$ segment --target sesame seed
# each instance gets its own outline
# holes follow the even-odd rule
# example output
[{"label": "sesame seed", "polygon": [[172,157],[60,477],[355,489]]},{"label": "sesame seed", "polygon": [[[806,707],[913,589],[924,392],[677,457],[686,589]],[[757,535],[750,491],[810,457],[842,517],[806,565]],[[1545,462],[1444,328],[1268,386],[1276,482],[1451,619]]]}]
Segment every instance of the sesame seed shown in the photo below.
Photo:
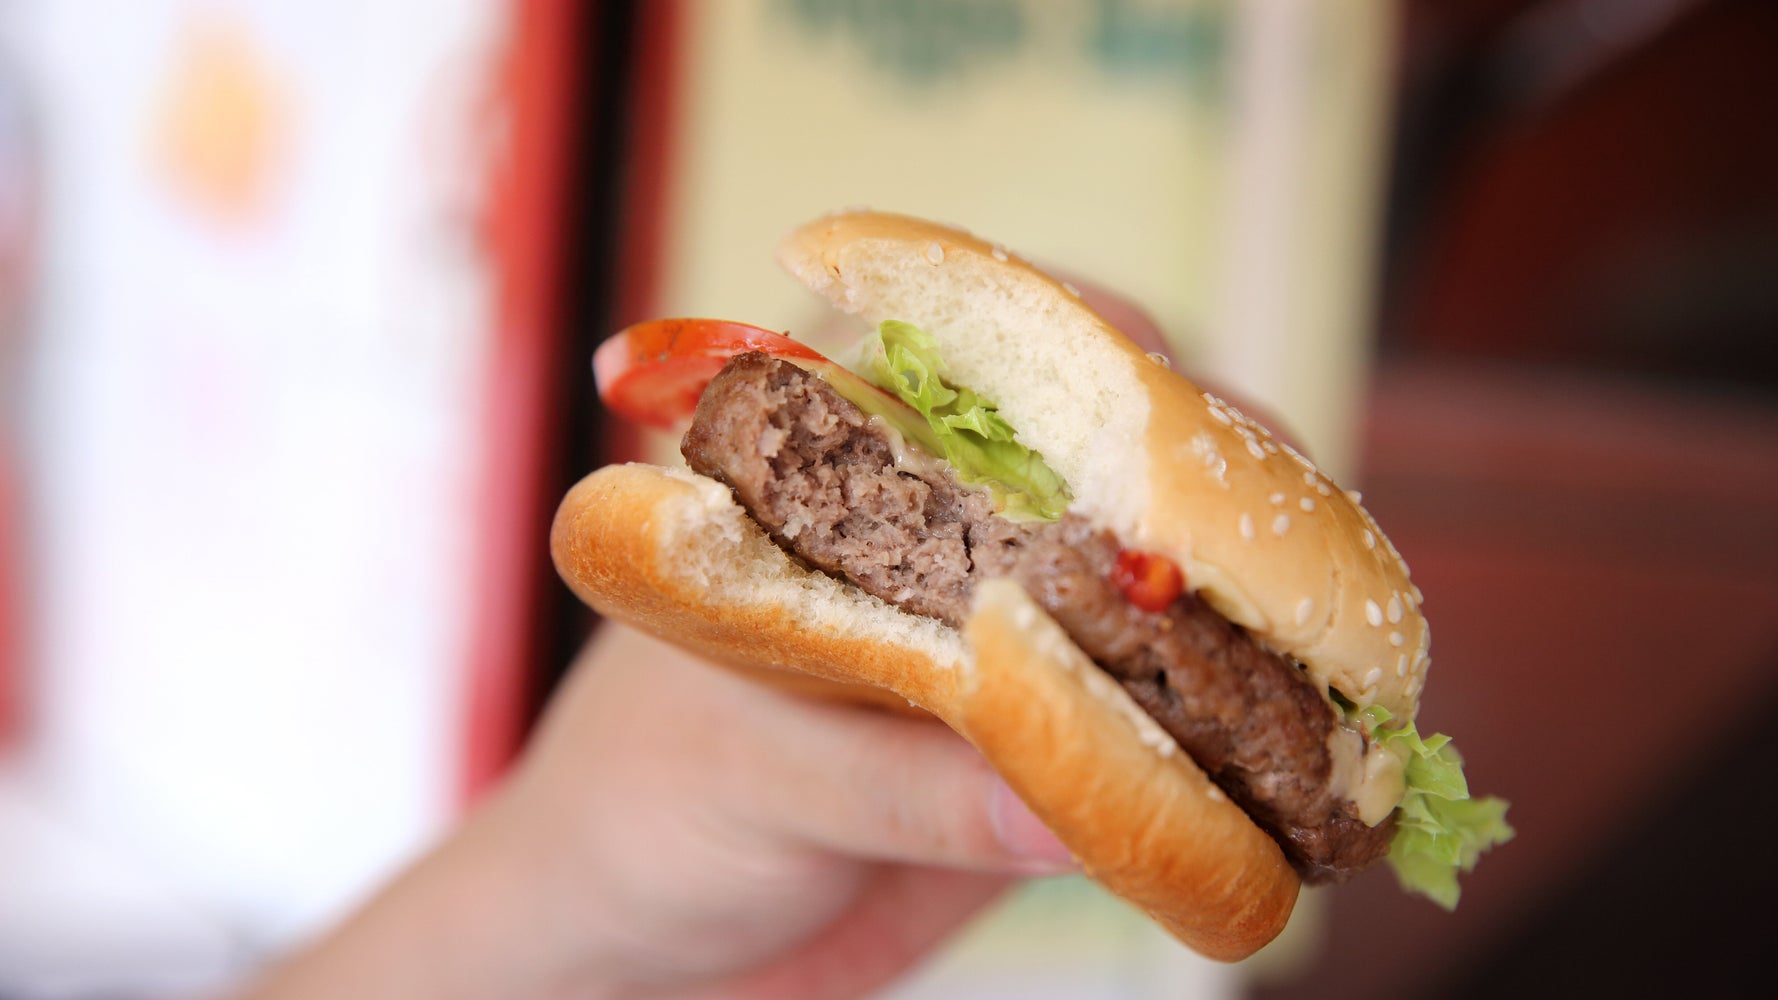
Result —
[{"label": "sesame seed", "polygon": [[1331,490],[1327,484],[1323,482],[1318,482],[1315,487],[1316,490],[1321,496],[1326,497],[1331,496]]},{"label": "sesame seed", "polygon": [[1369,624],[1374,627],[1380,627],[1383,623],[1383,616],[1381,607],[1373,599],[1367,599],[1365,603],[1365,612],[1366,618]]},{"label": "sesame seed", "polygon": [[1316,475],[1313,471],[1305,471],[1303,474],[1303,480],[1306,486],[1312,487],[1318,484],[1318,479]]},{"label": "sesame seed", "polygon": [[1076,286],[1069,282],[1063,282],[1063,289],[1076,298],[1080,296],[1080,291]]},{"label": "sesame seed", "polygon": [[1244,540],[1251,541],[1255,539],[1255,530],[1253,520],[1250,514],[1245,512],[1240,515],[1239,524],[1239,531]]},{"label": "sesame seed", "polygon": [[1365,676],[1364,683],[1367,690],[1374,689],[1380,681],[1382,677],[1382,669],[1379,667],[1373,667]]},{"label": "sesame seed", "polygon": [[1008,254],[1005,248],[998,244],[991,246],[991,254],[996,261],[1005,262],[1008,260]]},{"label": "sesame seed", "polygon": [[1249,435],[1245,442],[1247,451],[1256,459],[1260,460],[1264,460],[1265,454],[1256,439]]},{"label": "sesame seed", "polygon": [[1035,627],[1037,623],[1037,618],[1033,606],[1027,603],[1022,603],[1013,608],[1013,617],[1015,625],[1022,629],[1029,629]]},{"label": "sesame seed", "polygon": [[1209,410],[1211,417],[1217,422],[1226,426],[1231,425],[1232,419],[1226,411],[1214,404],[1210,404]]},{"label": "sesame seed", "polygon": [[1146,356],[1152,362],[1164,368],[1170,368],[1170,360],[1166,355],[1158,352],[1149,352]]},{"label": "sesame seed", "polygon": [[1354,490],[1345,490],[1345,494],[1350,501],[1356,504],[1362,503],[1362,492]]},{"label": "sesame seed", "polygon": [[1307,623],[1313,612],[1314,603],[1312,598],[1304,597],[1299,603],[1296,609],[1295,618],[1296,625],[1301,626]]},{"label": "sesame seed", "polygon": [[1396,647],[1402,647],[1405,643],[1405,637],[1400,631],[1393,631],[1388,635],[1388,640],[1391,646]]},{"label": "sesame seed", "polygon": [[1410,584],[1410,591],[1416,603],[1423,603],[1423,593],[1417,585]]},{"label": "sesame seed", "polygon": [[1376,538],[1374,534],[1370,529],[1366,529],[1363,536],[1365,545],[1367,549],[1374,549],[1376,545]]},{"label": "sesame seed", "polygon": [[1274,492],[1269,497],[1269,501],[1274,505],[1283,505],[1285,498],[1285,494],[1281,492]]},{"label": "sesame seed", "polygon": [[1399,594],[1393,594],[1390,599],[1386,609],[1388,621],[1392,623],[1399,623],[1403,617],[1403,605]]},{"label": "sesame seed", "polygon": [[1398,656],[1396,672],[1398,677],[1406,677],[1409,667],[1409,662],[1406,654],[1402,654]]},{"label": "sesame seed", "polygon": [[1227,461],[1221,454],[1214,439],[1207,432],[1201,432],[1193,436],[1189,444],[1189,449],[1197,455],[1206,473],[1224,488],[1229,488],[1226,479]]},{"label": "sesame seed", "polygon": [[1274,455],[1278,453],[1278,446],[1268,439],[1262,443],[1262,447],[1266,453]]},{"label": "sesame seed", "polygon": [[1286,514],[1279,514],[1272,523],[1272,533],[1276,536],[1281,537],[1289,530],[1290,524],[1290,517]]},{"label": "sesame seed", "polygon": [[1225,794],[1215,784],[1207,784],[1206,789],[1206,794],[1209,799],[1219,802],[1226,798]]},{"label": "sesame seed", "polygon": [[1299,507],[1305,512],[1313,512],[1316,507],[1316,501],[1310,497],[1304,497],[1299,500]]},{"label": "sesame seed", "polygon": [[928,261],[935,265],[942,263],[944,259],[944,249],[937,241],[929,242],[929,244],[925,251],[925,256]]}]

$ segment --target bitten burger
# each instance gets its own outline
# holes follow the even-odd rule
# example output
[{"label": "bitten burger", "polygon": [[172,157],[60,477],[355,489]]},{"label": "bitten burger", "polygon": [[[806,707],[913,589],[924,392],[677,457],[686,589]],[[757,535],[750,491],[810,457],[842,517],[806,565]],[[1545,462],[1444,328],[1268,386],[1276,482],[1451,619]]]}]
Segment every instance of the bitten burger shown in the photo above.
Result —
[{"label": "bitten burger", "polygon": [[1251,953],[1281,931],[1302,883],[1338,882],[1387,857],[1405,886],[1455,906],[1458,873],[1510,834],[1503,801],[1469,797],[1457,755],[1444,736],[1421,738],[1413,723],[1429,664],[1429,629],[1405,563],[1366,511],[1301,454],[1110,327],[1069,288],[998,247],[951,228],[886,213],[849,212],[814,221],[786,238],[779,259],[794,276],[870,326],[851,368],[770,330],[718,320],[661,320],[632,327],[603,344],[594,360],[602,396],[616,412],[664,427],[684,424],[685,471],[630,464],[600,469],[570,491],[557,516],[551,545],[562,577],[594,609],[749,673],[918,706],[969,738],[1094,876],[1204,954],[1231,961]]}]

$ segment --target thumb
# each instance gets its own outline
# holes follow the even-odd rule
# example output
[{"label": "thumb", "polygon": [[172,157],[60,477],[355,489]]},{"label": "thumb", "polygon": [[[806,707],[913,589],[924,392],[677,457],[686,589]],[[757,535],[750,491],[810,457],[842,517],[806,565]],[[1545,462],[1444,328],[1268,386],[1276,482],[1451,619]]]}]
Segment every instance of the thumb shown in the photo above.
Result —
[{"label": "thumb", "polygon": [[1053,874],[1077,870],[1067,850],[966,741],[938,723],[821,705],[800,727],[778,729],[780,765],[796,779],[774,783],[772,801],[761,801],[762,817],[780,832],[838,853],[884,861],[1020,874]]}]

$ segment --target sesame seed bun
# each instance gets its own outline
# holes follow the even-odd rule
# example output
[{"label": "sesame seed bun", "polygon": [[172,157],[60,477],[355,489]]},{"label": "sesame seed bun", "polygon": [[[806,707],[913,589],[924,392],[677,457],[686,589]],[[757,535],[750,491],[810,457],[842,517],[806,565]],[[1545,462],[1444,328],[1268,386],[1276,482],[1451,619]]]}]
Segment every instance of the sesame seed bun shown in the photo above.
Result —
[{"label": "sesame seed bun", "polygon": [[937,338],[951,380],[994,400],[1023,443],[1041,453],[1074,492],[1070,508],[1133,547],[1166,554],[1184,569],[1188,585],[1213,607],[1276,651],[1299,660],[1317,685],[1336,689],[1360,708],[1379,703],[1396,715],[1414,717],[1424,682],[1430,635],[1405,563],[1361,505],[1286,443],[1150,356],[1109,325],[1068,287],[1003,249],[955,229],[894,214],[860,211],[829,216],[792,231],[780,245],[779,260],[789,272],[843,310],[873,324],[889,318],[909,322]]}]

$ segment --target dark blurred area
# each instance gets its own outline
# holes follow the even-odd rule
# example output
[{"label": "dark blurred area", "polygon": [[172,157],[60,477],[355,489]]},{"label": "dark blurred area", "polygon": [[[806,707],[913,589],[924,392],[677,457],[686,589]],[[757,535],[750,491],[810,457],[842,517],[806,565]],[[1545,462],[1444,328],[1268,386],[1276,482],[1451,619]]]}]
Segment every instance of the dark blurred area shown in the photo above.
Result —
[{"label": "dark blurred area", "polygon": [[1390,201],[1383,345],[1391,355],[1494,359],[1631,373],[1713,389],[1733,385],[1769,391],[1778,383],[1778,285],[1778,131],[1772,127],[1772,101],[1778,85],[1778,7],[1755,0],[1626,0],[1622,2],[1461,0],[1405,4],[1401,77]]},{"label": "dark blurred area", "polygon": [[1775,812],[1766,791],[1778,762],[1769,721],[1778,699],[1778,307],[1778,5],[1750,0],[1426,0],[1404,4],[1382,288],[1380,350],[1364,436],[1366,501],[1413,565],[1440,640],[1421,725],[1459,735],[1473,786],[1510,798],[1519,840],[1485,859],[1452,917],[1400,894],[1386,874],[1329,893],[1328,940],[1313,966],[1256,990],[1262,997],[1738,995],[1765,977],[1778,881],[1762,852]]}]

